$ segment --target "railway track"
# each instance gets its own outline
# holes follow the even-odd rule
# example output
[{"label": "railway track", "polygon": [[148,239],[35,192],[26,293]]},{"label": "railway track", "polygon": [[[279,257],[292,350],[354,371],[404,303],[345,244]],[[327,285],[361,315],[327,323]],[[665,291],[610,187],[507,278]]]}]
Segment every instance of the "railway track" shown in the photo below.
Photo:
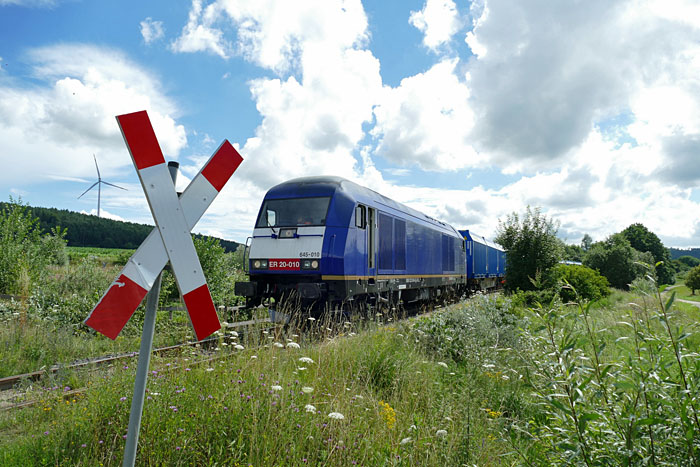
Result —
[{"label": "railway track", "polygon": [[[91,369],[94,367],[112,363],[137,356],[139,352],[130,352],[118,355],[97,357],[66,365],[56,365],[48,369],[17,375],[0,378],[0,391],[10,390],[22,382],[27,381],[36,381],[47,375],[56,373],[60,371],[71,370]],[[155,349],[151,352],[155,354],[162,354],[184,348],[198,345],[202,346],[206,346],[218,341],[219,337],[210,337],[200,341],[194,341]],[[269,318],[262,320],[252,320],[233,323],[229,323],[226,327],[227,330],[233,330],[243,328],[262,323],[269,322]]]},{"label": "railway track", "polygon": [[[67,365],[58,365],[46,370],[39,371],[2,378],[0,378],[0,392],[11,390],[21,383],[28,381],[36,381],[49,374],[64,370],[91,370],[98,366],[102,366],[112,364],[118,361],[136,357],[139,352],[132,352],[119,355],[98,357]],[[448,304],[433,304],[428,311],[424,306],[407,306],[400,310],[382,310],[387,315],[383,317],[384,324],[389,324],[394,320],[393,315],[398,319],[407,318],[423,312],[439,309]],[[265,323],[270,323],[269,327],[257,329],[263,334],[267,334],[279,325],[268,319],[259,319],[226,324],[225,330],[244,329],[239,335],[243,341],[248,334],[249,327]],[[217,343],[219,340],[219,336],[207,338],[201,341],[194,341],[176,345],[153,349],[153,354],[163,354],[181,349],[198,345],[204,347]],[[39,401],[24,401],[19,403],[0,407],[0,411],[5,411],[27,407],[37,404]],[[62,398],[72,398],[81,394],[85,388],[67,391],[62,394]],[[223,356],[213,356],[195,361],[189,364],[198,364],[210,362],[217,359],[223,358]],[[373,310],[368,314],[375,316],[384,314],[377,310]],[[342,319],[337,328],[339,333],[344,330]],[[328,332],[332,329],[324,327]],[[462,301],[456,300],[452,304]],[[299,322],[293,326],[300,326]],[[329,337],[326,333],[324,337]]]}]

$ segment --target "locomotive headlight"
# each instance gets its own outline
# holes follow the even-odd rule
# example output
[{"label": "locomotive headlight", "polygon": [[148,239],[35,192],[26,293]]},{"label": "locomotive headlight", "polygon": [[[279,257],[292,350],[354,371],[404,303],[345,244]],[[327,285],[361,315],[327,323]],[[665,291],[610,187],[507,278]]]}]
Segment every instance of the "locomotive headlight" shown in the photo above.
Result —
[{"label": "locomotive headlight", "polygon": [[301,269],[308,270],[315,270],[319,268],[319,260],[304,259],[302,260],[301,261]]},{"label": "locomotive headlight", "polygon": [[268,267],[268,260],[266,259],[255,259],[257,260],[253,260],[252,265],[253,269],[267,269]]},{"label": "locomotive headlight", "polygon": [[254,268],[256,269],[260,269],[261,265],[261,264],[260,260],[255,260],[253,264]]}]

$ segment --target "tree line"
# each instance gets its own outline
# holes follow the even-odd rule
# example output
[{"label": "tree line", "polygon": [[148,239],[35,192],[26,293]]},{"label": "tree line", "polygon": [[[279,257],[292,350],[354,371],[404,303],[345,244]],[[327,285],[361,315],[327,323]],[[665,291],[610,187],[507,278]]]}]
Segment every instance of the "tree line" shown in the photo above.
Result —
[{"label": "tree line", "polygon": [[[92,215],[79,213],[63,209],[36,207],[26,206],[28,216],[37,220],[37,227],[44,232],[50,232],[58,226],[66,232],[64,238],[69,246],[132,249],[137,248],[154,228],[155,226],[103,218]],[[229,240],[217,239],[226,252],[235,252],[240,244]],[[10,202],[0,202],[0,212],[9,212],[16,201],[11,199]],[[196,234],[196,238],[203,237]]]},{"label": "tree line", "polygon": [[568,282],[586,299],[598,299],[608,294],[608,286],[626,290],[636,279],[651,273],[659,285],[673,284],[677,273],[687,274],[693,284],[694,277],[700,273],[700,260],[687,254],[672,260],[670,250],[664,246],[659,237],[640,223],[632,224],[620,232],[612,234],[602,241],[594,242],[589,234],[585,234],[580,244],[566,244],[557,237],[559,223],[541,213],[540,208],[528,208],[524,214],[513,213],[500,221],[496,241],[507,251],[506,289],[511,292],[524,293],[528,302],[547,300],[557,293],[565,300],[571,299],[571,288],[561,285]]}]

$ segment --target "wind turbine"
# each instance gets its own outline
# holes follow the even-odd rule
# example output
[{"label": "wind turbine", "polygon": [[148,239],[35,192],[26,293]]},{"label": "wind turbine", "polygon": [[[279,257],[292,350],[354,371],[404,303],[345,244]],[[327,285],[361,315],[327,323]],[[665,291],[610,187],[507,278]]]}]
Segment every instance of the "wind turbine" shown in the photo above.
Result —
[{"label": "wind turbine", "polygon": [[104,184],[117,188],[124,190],[126,189],[113,184],[102,180],[100,174],[99,167],[96,160],[96,157],[93,153],[93,157],[95,162],[98,178],[99,179],[77,198],[79,199],[89,191],[96,186],[98,187],[98,197],[97,214],[99,218],[100,216],[101,191],[101,185]]}]

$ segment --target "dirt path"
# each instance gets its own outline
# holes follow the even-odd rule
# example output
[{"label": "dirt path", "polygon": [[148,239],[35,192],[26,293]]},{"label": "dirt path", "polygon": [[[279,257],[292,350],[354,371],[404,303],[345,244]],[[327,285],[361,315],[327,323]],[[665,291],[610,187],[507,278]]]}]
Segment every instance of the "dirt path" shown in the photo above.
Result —
[{"label": "dirt path", "polygon": [[[676,301],[693,305],[699,308],[700,308],[700,302],[693,301],[676,298],[675,301]],[[677,287],[680,287],[680,285],[674,285],[669,287],[668,287],[664,290],[662,295],[665,295],[669,291]]]}]

